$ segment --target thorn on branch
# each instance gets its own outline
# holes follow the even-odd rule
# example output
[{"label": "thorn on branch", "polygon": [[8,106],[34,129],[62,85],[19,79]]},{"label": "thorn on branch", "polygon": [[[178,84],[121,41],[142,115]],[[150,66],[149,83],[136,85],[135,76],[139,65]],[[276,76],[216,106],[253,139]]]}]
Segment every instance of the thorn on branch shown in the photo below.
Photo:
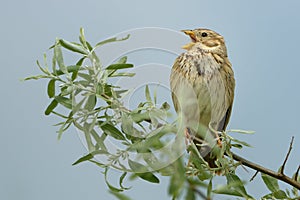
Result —
[{"label": "thorn on branch", "polygon": [[254,179],[257,175],[259,172],[260,171],[256,171],[254,175],[251,177],[250,182],[254,180]]},{"label": "thorn on branch", "polygon": [[284,175],[284,169],[287,162],[289,156],[292,149],[292,146],[294,141],[294,137],[293,135],[290,143],[289,149],[286,156],[284,161],[281,167],[280,174]]},{"label": "thorn on branch", "polygon": [[298,178],[300,169],[300,165],[299,164],[297,171],[296,171],[294,180],[297,181],[298,181]]}]

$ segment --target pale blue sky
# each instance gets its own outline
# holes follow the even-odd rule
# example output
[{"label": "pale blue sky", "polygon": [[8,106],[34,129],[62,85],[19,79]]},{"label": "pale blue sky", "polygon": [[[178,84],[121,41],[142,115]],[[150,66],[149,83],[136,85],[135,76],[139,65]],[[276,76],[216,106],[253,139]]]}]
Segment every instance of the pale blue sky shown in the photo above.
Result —
[{"label": "pale blue sky", "polygon": [[[257,0],[249,1],[232,0],[206,1],[199,0],[181,1],[159,0],[145,1],[130,0],[126,1],[87,1],[37,0],[19,1],[2,1],[0,10],[1,34],[0,40],[2,68],[1,79],[1,102],[2,106],[0,152],[1,157],[0,174],[0,199],[14,200],[63,199],[114,199],[108,192],[99,169],[88,162],[74,167],[70,164],[86,152],[74,130],[65,134],[59,143],[56,139],[56,128],[51,125],[58,121],[55,117],[46,117],[42,114],[49,101],[46,94],[46,82],[42,81],[19,82],[19,78],[39,73],[34,61],[42,58],[42,54],[52,45],[57,36],[70,40],[77,40],[80,27],[84,27],[89,41],[94,43],[132,28],[159,27],[177,30],[204,27],[215,30],[224,36],[235,73],[237,86],[233,112],[229,128],[235,128],[255,130],[255,135],[238,137],[249,142],[255,147],[243,150],[240,154],[256,162],[275,170],[280,166],[287,151],[291,136],[295,136],[295,142],[291,157],[286,167],[286,172],[290,174],[299,166],[300,142],[299,114],[300,110],[299,76],[300,72],[299,60],[300,30],[300,2],[295,0],[277,1],[268,0],[262,1]],[[134,187],[128,194],[135,199],[167,199],[167,180],[163,179],[161,185],[150,184],[140,181],[128,183]],[[249,192],[256,197],[268,191],[257,178],[249,187]],[[162,56],[162,63],[172,65],[174,57]],[[130,62],[141,64],[141,58],[133,54]],[[254,172],[243,173],[244,180],[249,180]]]}]

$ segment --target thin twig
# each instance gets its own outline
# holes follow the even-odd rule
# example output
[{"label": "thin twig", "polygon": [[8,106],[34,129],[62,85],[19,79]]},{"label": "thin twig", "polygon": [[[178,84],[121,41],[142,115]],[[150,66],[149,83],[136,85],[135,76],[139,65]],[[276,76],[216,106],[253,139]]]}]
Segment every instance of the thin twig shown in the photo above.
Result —
[{"label": "thin twig", "polygon": [[275,172],[275,171],[268,169],[262,166],[252,162],[242,157],[235,154],[236,153],[231,152],[234,160],[235,160],[248,167],[275,178],[284,182],[300,190],[300,182],[298,182],[287,176],[283,174]]},{"label": "thin twig", "polygon": [[287,162],[289,156],[292,149],[293,142],[294,140],[294,136],[292,136],[292,137],[289,148],[288,152],[283,163],[281,167],[280,173],[283,175],[284,173],[284,169]]},{"label": "thin twig", "polygon": [[259,172],[260,171],[256,171],[254,175],[251,177],[250,182],[253,181],[256,176]]}]

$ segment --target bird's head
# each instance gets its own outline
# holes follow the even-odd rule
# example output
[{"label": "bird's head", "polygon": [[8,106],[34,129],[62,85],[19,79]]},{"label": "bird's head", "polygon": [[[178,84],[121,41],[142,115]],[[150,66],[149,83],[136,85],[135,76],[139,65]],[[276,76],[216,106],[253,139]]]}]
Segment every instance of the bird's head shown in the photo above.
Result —
[{"label": "bird's head", "polygon": [[205,52],[215,53],[227,56],[227,52],[224,39],[221,35],[211,30],[207,29],[196,29],[192,30],[182,30],[185,34],[190,36],[191,40],[192,41],[181,48],[188,50],[194,49],[198,49]]}]

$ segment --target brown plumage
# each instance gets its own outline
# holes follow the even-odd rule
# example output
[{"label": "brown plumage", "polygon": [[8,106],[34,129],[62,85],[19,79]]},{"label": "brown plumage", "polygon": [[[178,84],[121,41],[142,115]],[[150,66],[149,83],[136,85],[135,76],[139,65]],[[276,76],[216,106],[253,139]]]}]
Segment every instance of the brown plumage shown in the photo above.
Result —
[{"label": "brown plumage", "polygon": [[181,54],[176,60],[173,66],[170,78],[172,97],[175,109],[182,118],[182,125],[194,139],[195,144],[196,144],[201,155],[208,163],[211,168],[216,167],[215,161],[216,157],[209,152],[215,144],[220,141],[216,132],[225,130],[230,118],[234,96],[234,91],[235,85],[234,74],[227,56],[227,51],[223,37],[214,31],[207,29],[196,29],[194,30],[184,30],[183,32],[190,36],[192,42],[182,47],[188,51]]}]

